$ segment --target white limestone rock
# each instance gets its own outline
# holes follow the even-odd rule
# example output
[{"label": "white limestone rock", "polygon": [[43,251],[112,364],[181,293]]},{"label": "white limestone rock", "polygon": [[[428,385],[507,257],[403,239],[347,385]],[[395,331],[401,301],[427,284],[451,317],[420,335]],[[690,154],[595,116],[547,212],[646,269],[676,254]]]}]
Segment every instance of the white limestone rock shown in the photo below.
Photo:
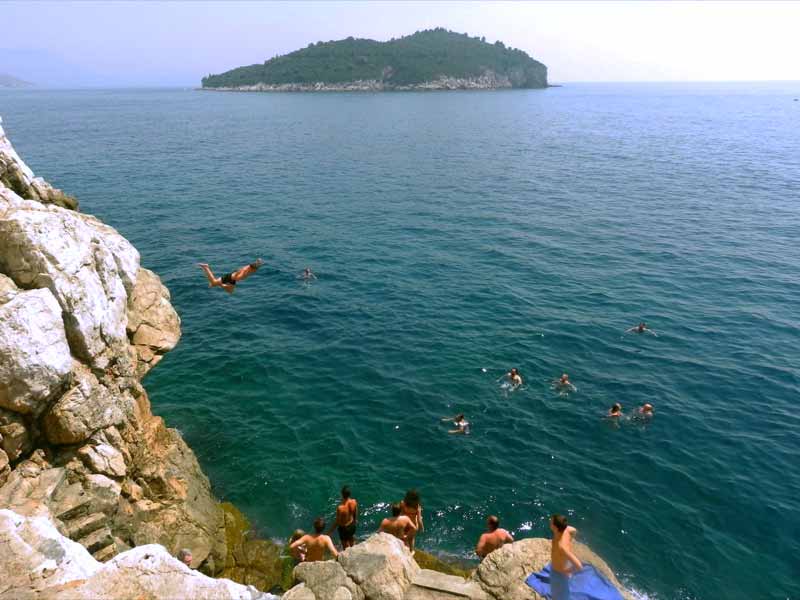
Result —
[{"label": "white limestone rock", "polygon": [[51,408],[44,417],[43,422],[44,433],[51,444],[62,445],[81,443],[90,437],[94,432],[123,422],[125,418],[124,404],[103,385],[98,380],[87,367],[76,361],[73,366],[73,377],[72,386]]},{"label": "white limestone rock", "polygon": [[88,578],[98,571],[100,566],[81,545],[61,535],[52,521],[46,516],[24,517],[9,510],[0,510],[0,598],[5,599],[18,598],[35,594],[49,587],[61,585],[70,581]]},{"label": "white limestone rock", "polygon": [[[48,399],[61,388],[70,373],[72,361],[61,315],[61,308],[51,292],[45,289],[16,292],[12,298],[0,306],[0,406],[16,412],[38,414],[44,407]],[[0,246],[0,263],[4,250]]]},{"label": "white limestone rock", "polygon": [[0,600],[26,598],[46,598],[50,600],[78,600],[147,598],[151,600],[172,600],[176,598],[227,600],[275,600],[276,596],[262,593],[250,586],[244,586],[225,579],[213,579],[189,568],[172,556],[161,545],[145,545],[123,552],[104,564],[95,560],[84,547],[60,534],[46,512],[37,516],[25,517],[8,510],[0,510]]},{"label": "white limestone rock", "polygon": [[139,254],[132,245],[114,230],[93,217],[58,207],[22,199],[4,188],[0,188],[0,271],[12,278],[17,285],[26,288],[48,288],[58,301],[63,312],[65,328],[72,353],[102,370],[114,359],[127,353],[127,298],[135,282],[139,264]]},{"label": "white limestone rock", "polygon": [[338,561],[348,576],[359,586],[365,597],[371,600],[402,600],[406,591],[420,570],[407,546],[397,538],[385,533],[379,533],[339,554]]},{"label": "white limestone rock", "polygon": [[123,456],[119,451],[109,444],[99,444],[95,446],[88,445],[83,447],[78,450],[78,454],[89,469],[95,473],[108,475],[112,477],[125,477],[127,470]]}]

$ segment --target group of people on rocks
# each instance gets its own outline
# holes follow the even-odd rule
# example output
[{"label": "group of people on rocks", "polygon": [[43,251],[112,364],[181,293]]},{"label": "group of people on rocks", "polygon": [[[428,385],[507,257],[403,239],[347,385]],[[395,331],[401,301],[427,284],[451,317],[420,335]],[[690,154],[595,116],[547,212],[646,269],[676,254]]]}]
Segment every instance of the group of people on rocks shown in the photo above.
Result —
[{"label": "group of people on rocks", "polygon": [[[326,529],[326,519],[321,516],[313,521],[313,533],[307,533],[299,529],[294,532],[289,541],[289,550],[292,557],[298,562],[311,562],[325,560],[327,554],[334,558],[338,556],[338,551],[331,537],[335,529],[338,533],[341,546],[343,551],[355,545],[359,514],[359,506],[348,485],[341,488],[341,499],[336,508],[333,525]],[[409,489],[402,500],[391,504],[391,515],[382,520],[377,531],[389,534],[401,540],[413,554],[417,533],[424,531],[423,510],[419,493],[414,489]],[[486,522],[486,531],[482,533],[477,542],[475,552],[481,560],[494,551],[509,543],[513,543],[514,539],[510,532],[500,527],[500,519],[494,515],[489,515]],[[554,514],[550,523],[554,534],[554,545],[557,540],[562,553],[578,569],[582,568],[580,562],[571,551],[571,540],[577,530],[573,527],[568,527],[566,517]]]}]

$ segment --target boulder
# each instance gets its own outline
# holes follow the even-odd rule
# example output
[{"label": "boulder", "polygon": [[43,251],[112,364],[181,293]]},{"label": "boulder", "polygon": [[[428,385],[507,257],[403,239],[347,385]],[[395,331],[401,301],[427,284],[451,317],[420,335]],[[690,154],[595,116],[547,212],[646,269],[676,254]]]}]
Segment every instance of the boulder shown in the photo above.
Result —
[{"label": "boulder", "polygon": [[32,448],[32,444],[31,437],[22,416],[16,413],[9,411],[0,408],[0,446],[6,453],[10,461],[15,461],[22,456],[27,454]]},{"label": "boulder", "polygon": [[128,304],[128,317],[127,330],[129,338],[137,353],[138,362],[137,373],[141,377],[160,360],[161,355],[174,348],[180,338],[180,320],[170,301],[170,293],[155,273],[140,267]]},{"label": "boulder", "polygon": [[2,127],[2,119],[0,119],[0,184],[10,188],[20,196],[31,200],[35,200],[45,204],[53,204],[71,209],[77,209],[78,203],[76,199],[53,187],[41,178],[35,177],[32,171],[19,157],[8,139]]},{"label": "boulder", "polygon": [[73,384],[70,390],[60,398],[46,414],[43,421],[43,429],[49,443],[57,445],[78,444],[89,438],[94,432],[123,422],[125,416],[119,402],[105,386],[101,384],[88,368],[76,361],[73,368]]},{"label": "boulder", "polygon": [[0,488],[5,484],[11,471],[10,468],[8,455],[0,448]]},{"label": "boulder", "polygon": [[95,368],[104,369],[114,360],[127,353],[127,337],[126,332],[128,292],[133,288],[139,265],[139,255],[135,248],[114,230],[93,217],[58,207],[22,199],[0,187],[0,270],[13,279],[18,286],[25,288],[48,288],[57,300],[64,317],[64,326],[72,352]]},{"label": "boulder", "polygon": [[18,288],[12,279],[0,273],[0,305],[4,304],[13,298],[18,293]]},{"label": "boulder", "polygon": [[304,584],[306,589],[312,592],[313,596],[317,600],[363,600],[365,596],[363,592],[347,574],[340,564],[334,560],[300,563],[294,570],[294,576],[296,580]]},{"label": "boulder", "polygon": [[112,446],[108,444],[100,444],[95,446],[88,445],[82,447],[78,450],[78,454],[88,468],[95,473],[100,474],[104,474],[113,477],[125,477],[127,470],[122,454]]},{"label": "boulder", "polygon": [[492,600],[487,594],[476,581],[466,581],[460,577],[429,570],[423,568],[414,579],[412,585],[405,594],[404,600]]},{"label": "boulder", "polygon": [[[550,561],[551,540],[542,538],[530,538],[508,544],[489,554],[481,563],[472,578],[488,593],[497,600],[543,600],[524,582],[528,575],[544,568]],[[622,593],[626,600],[630,600],[630,595],[622,586],[606,563],[586,546],[576,542],[574,546],[575,553],[581,561],[594,566]]]},{"label": "boulder", "polygon": [[346,573],[361,589],[365,597],[371,600],[402,600],[406,591],[420,570],[407,546],[397,538],[385,533],[378,533],[341,553],[338,557],[338,561]]},{"label": "boulder", "polygon": [[271,600],[277,597],[222,579],[212,579],[187,567],[172,556],[160,545],[146,545],[123,552],[104,564],[97,562],[84,547],[61,535],[46,513],[26,517],[8,510],[0,510],[0,599],[40,598],[46,600],[116,599],[143,598],[154,600],[181,598],[232,600]]},{"label": "boulder", "polygon": [[[10,300],[0,306],[0,406],[16,412],[38,415],[45,407],[47,402],[65,383],[72,367],[72,361],[61,315],[61,308],[51,292],[45,289],[16,292]],[[0,247],[0,263],[3,251]]]},{"label": "boulder", "polygon": [[90,499],[91,505],[95,512],[102,512],[111,516],[117,509],[121,493],[121,485],[103,474],[96,473],[87,476],[83,484],[83,488]]}]

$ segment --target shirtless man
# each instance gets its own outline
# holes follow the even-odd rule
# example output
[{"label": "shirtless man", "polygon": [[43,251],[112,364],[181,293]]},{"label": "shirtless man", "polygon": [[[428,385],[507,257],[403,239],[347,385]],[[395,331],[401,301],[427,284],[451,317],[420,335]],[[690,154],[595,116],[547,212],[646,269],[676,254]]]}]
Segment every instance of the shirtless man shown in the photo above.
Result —
[{"label": "shirtless man", "polygon": [[254,273],[265,263],[261,258],[235,271],[225,274],[221,277],[216,277],[207,263],[197,263],[205,274],[209,282],[209,287],[220,287],[230,294],[234,293],[237,282],[242,281]]},{"label": "shirtless man", "polygon": [[351,491],[348,486],[344,486],[341,490],[341,495],[342,499],[336,510],[335,520],[334,524],[327,533],[331,534],[334,528],[338,528],[338,533],[343,550],[353,546],[355,543],[355,535],[358,517],[358,502],[353,498],[351,498]]},{"label": "shirtless man", "polygon": [[313,523],[315,534],[307,534],[296,540],[290,544],[290,550],[293,550],[304,545],[306,550],[305,559],[306,562],[324,561],[325,552],[327,549],[334,558],[338,557],[338,553],[330,537],[324,534],[325,524],[325,518],[319,517]]},{"label": "shirtless man", "polygon": [[399,503],[394,503],[391,505],[392,517],[383,519],[380,526],[379,531],[388,533],[396,537],[401,540],[410,548],[409,539],[409,534],[416,533],[417,528],[410,518],[402,514],[402,510]]},{"label": "shirtless man", "polygon": [[572,547],[572,541],[577,532],[574,527],[568,526],[566,517],[556,514],[551,517],[550,526],[553,536],[551,547],[551,600],[570,600],[569,577],[573,574],[583,569],[583,564],[574,553]]},{"label": "shirtless man", "polygon": [[512,368],[507,376],[511,384],[515,387],[522,385],[523,381],[516,368]]},{"label": "shirtless man", "polygon": [[486,557],[491,552],[501,547],[505,544],[514,542],[513,538],[508,531],[499,527],[500,522],[497,516],[492,515],[487,518],[487,532],[481,535],[476,546],[476,554],[482,559]]},{"label": "shirtless man", "polygon": [[313,273],[310,267],[306,267],[303,272],[302,274],[302,278],[307,281],[309,281],[313,279],[317,279],[316,275]]}]

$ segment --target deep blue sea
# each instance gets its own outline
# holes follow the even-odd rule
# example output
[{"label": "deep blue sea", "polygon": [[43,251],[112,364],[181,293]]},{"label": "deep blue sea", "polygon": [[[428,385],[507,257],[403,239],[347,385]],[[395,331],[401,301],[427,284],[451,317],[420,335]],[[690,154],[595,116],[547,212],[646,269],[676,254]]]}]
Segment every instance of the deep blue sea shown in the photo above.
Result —
[{"label": "deep blue sea", "polygon": [[[422,494],[427,526],[418,546],[441,554],[469,558],[487,514],[496,513],[516,537],[548,535],[548,514],[565,512],[588,544],[635,590],[661,600],[800,598],[800,129],[800,83],[775,84],[584,84],[530,91],[302,95],[212,93],[188,90],[1,91],[0,114],[16,149],[36,173],[79,198],[82,208],[116,227],[140,249],[143,264],[162,275],[184,324],[181,344],[145,380],[155,411],[183,433],[222,498],[236,502],[264,535],[281,538],[322,514],[331,515],[341,484],[350,484],[364,511],[361,534],[375,529],[391,503],[414,485]],[[208,287],[196,263],[204,260],[221,275],[261,256],[268,265],[229,295]],[[646,401],[656,406],[649,425],[626,421],[616,427],[600,417],[617,401],[629,413]],[[450,436],[440,418],[463,411],[472,424],[471,436]],[[526,384],[512,393],[497,381],[509,367],[518,367]],[[578,390],[561,396],[550,382],[566,371]],[[643,319],[659,336],[622,334]],[[308,285],[296,276],[309,265],[319,278]]]}]

